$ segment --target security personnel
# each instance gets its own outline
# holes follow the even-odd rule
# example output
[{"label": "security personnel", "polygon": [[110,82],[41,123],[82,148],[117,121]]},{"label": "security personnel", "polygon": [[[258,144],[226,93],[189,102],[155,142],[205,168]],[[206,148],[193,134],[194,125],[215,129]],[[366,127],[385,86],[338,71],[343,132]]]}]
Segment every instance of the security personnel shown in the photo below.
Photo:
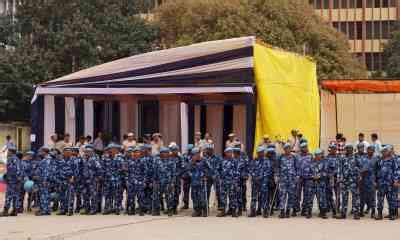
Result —
[{"label": "security personnel", "polygon": [[307,191],[311,191],[310,190],[306,188],[311,188],[312,184],[310,181],[312,181],[311,176],[312,154],[309,153],[308,146],[307,142],[302,142],[300,145],[300,152],[298,156],[297,157],[298,160],[297,165],[298,170],[300,179],[296,193],[296,204],[299,204],[301,196],[303,196],[302,207],[301,215],[306,216],[308,209],[306,205],[306,199],[304,199],[307,195]]},{"label": "security personnel", "polygon": [[376,173],[378,161],[377,155],[376,157],[375,152],[375,145],[369,145],[367,148],[367,154],[360,159],[361,173],[362,178],[360,184],[360,190],[361,188],[360,197],[360,215],[364,217],[364,207],[366,204],[367,208],[366,213],[371,209],[371,218],[375,218],[376,198],[376,191],[375,187],[376,179]]},{"label": "security personnel", "polygon": [[170,153],[170,160],[176,163],[176,174],[174,187],[175,191],[174,196],[174,204],[173,209],[172,211],[174,215],[177,215],[177,208],[179,204],[179,198],[181,194],[181,178],[182,178],[185,167],[184,161],[182,156],[180,155],[179,150],[179,146],[174,142],[169,145]]},{"label": "security personnel", "polygon": [[[1,216],[5,217],[8,216],[17,216],[18,212],[20,208],[20,200],[21,190],[23,182],[23,169],[21,164],[21,160],[17,158],[16,154],[16,150],[15,146],[10,146],[8,149],[7,167],[7,171],[6,175],[5,180],[7,184],[7,189],[5,199],[5,203],[3,212]],[[12,205],[13,210],[9,215],[8,211]]]},{"label": "security personnel", "polygon": [[210,143],[204,146],[204,150],[203,155],[205,159],[210,167],[209,175],[207,177],[207,191],[208,203],[209,201],[212,187],[214,186],[217,204],[217,208],[220,209],[221,204],[220,197],[220,181],[218,173],[218,169],[222,161],[221,157],[215,154],[214,148],[214,144]]},{"label": "security personnel", "polygon": [[38,216],[51,215],[50,206],[50,185],[54,180],[55,176],[54,169],[52,163],[52,158],[49,154],[49,149],[44,146],[39,149],[39,155],[41,159],[36,170],[34,174],[34,178],[35,182],[38,186],[39,200],[39,211],[35,213],[37,217]]},{"label": "security personnel", "polygon": [[326,163],[326,168],[328,177],[327,180],[326,187],[327,209],[332,211],[332,217],[336,217],[336,214],[340,207],[340,193],[338,190],[338,183],[337,179],[338,168],[340,161],[340,157],[337,152],[337,147],[335,143],[329,145],[328,154],[325,159]]},{"label": "security personnel", "polygon": [[137,146],[133,147],[129,147],[127,153],[127,160],[128,164],[127,169],[126,180],[128,192],[127,193],[128,204],[126,208],[127,208],[128,215],[136,215],[136,209],[135,204],[137,199],[139,205],[138,212],[140,216],[144,216],[145,205],[144,198],[144,191],[145,185],[147,181],[146,176],[147,178],[147,168],[146,163],[143,158],[143,150],[141,146]]},{"label": "security personnel", "polygon": [[[183,188],[182,186],[183,192],[183,200],[184,206],[181,208],[184,210],[189,208],[189,197],[191,182],[190,176],[186,173],[182,175]],[[183,161],[186,169],[191,164],[192,152],[191,152],[194,147],[194,145],[192,144],[188,144],[186,153],[183,154]]]}]

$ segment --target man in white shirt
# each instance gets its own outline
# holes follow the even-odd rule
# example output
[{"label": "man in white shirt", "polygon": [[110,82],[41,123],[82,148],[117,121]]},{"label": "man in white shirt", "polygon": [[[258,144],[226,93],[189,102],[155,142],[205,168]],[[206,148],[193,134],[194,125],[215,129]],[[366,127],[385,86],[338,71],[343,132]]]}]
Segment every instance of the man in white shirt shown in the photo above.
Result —
[{"label": "man in white shirt", "polygon": [[364,145],[364,151],[366,152],[369,145],[369,143],[365,140],[365,136],[364,133],[359,133],[358,135],[358,139],[355,143],[354,146],[356,146],[361,143]]},{"label": "man in white shirt", "polygon": [[380,155],[382,149],[382,145],[379,139],[378,140],[378,135],[376,133],[372,133],[374,134],[371,134],[371,146],[372,144],[375,148],[375,155]]},{"label": "man in white shirt", "polygon": [[137,145],[137,142],[136,142],[134,133],[130,132],[132,133],[128,133],[127,138],[127,139],[123,141],[123,147],[125,151],[127,151],[129,147],[133,147]]}]

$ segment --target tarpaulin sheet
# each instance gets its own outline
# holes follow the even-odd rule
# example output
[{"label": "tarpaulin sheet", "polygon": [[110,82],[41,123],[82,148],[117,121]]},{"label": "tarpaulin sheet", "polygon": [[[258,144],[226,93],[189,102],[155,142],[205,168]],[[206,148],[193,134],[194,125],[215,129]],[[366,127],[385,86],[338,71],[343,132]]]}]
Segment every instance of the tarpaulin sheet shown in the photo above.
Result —
[{"label": "tarpaulin sheet", "polygon": [[335,92],[349,92],[351,93],[360,92],[387,93],[400,93],[400,80],[342,80],[325,80],[321,82],[321,86],[325,89]]},{"label": "tarpaulin sheet", "polygon": [[298,129],[308,141],[311,150],[316,149],[319,145],[320,131],[320,102],[316,72],[316,64],[311,60],[306,57],[276,49],[270,48],[257,43],[254,47],[254,56],[255,76],[257,91],[257,118],[256,123],[255,146],[259,144],[263,135],[268,135],[273,139],[278,138],[282,140],[289,140],[291,129]]}]

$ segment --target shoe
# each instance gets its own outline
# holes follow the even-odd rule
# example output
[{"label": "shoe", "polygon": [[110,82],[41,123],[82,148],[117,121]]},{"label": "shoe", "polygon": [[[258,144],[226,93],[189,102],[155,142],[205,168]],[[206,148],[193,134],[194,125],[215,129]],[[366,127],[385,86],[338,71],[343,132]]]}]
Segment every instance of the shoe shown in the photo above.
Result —
[{"label": "shoe", "polygon": [[346,219],[347,217],[345,213],[343,213],[335,218],[339,219]]},{"label": "shoe", "polygon": [[332,218],[336,218],[336,209],[332,209]]},{"label": "shoe", "polygon": [[360,214],[357,212],[355,212],[353,216],[353,219],[358,220],[360,220]]},{"label": "shoe", "polygon": [[286,216],[284,217],[289,218],[290,218],[290,209],[287,209],[286,212]]},{"label": "shoe", "polygon": [[285,218],[286,217],[285,212],[284,210],[281,210],[279,217],[280,218]]},{"label": "shoe", "polygon": [[69,211],[67,214],[67,216],[73,216],[74,215],[73,211]]},{"label": "shoe", "polygon": [[312,211],[310,208],[307,212],[306,217],[308,219],[312,218]]},{"label": "shoe", "polygon": [[202,217],[208,217],[208,215],[207,208],[204,208],[202,212]]},{"label": "shoe", "polygon": [[180,208],[182,209],[180,210],[185,210],[189,209],[189,205],[188,204],[184,204],[184,206]]},{"label": "shoe", "polygon": [[8,209],[4,208],[3,212],[1,213],[0,217],[8,217],[9,216],[8,211]]},{"label": "shoe", "polygon": [[16,209],[12,209],[14,210],[8,215],[11,216],[17,216],[18,212]]},{"label": "shoe", "polygon": [[378,214],[375,219],[376,220],[382,220],[383,219],[382,210],[383,209],[378,209]]},{"label": "shoe", "polygon": [[364,216],[364,211],[361,210],[359,215],[360,217],[364,217],[365,215]]},{"label": "shoe", "polygon": [[375,208],[371,209],[371,211],[370,218],[373,219],[375,218]]},{"label": "shoe", "polygon": [[159,210],[155,210],[152,212],[152,216],[160,216],[161,215]]},{"label": "shoe", "polygon": [[269,216],[268,210],[264,209],[266,210],[264,210],[262,216],[263,214],[263,218],[268,218]]},{"label": "shoe", "polygon": [[256,217],[256,212],[253,208],[250,212],[251,213],[247,216],[250,218],[252,218]]},{"label": "shoe", "polygon": [[291,215],[293,217],[297,217],[297,211],[295,210],[294,209]]},{"label": "shoe", "polygon": [[307,216],[306,210],[304,207],[301,211],[301,214],[300,215],[304,217],[305,216]]},{"label": "shoe", "polygon": [[171,209],[167,211],[169,212],[166,214],[170,217],[174,216],[173,215],[173,210]]},{"label": "shoe", "polygon": [[239,209],[237,214],[239,218],[241,215],[242,217],[242,209]]},{"label": "shoe", "polygon": [[320,216],[322,219],[327,219],[328,217],[326,215],[326,210],[325,209],[321,209]]},{"label": "shoe", "polygon": [[229,210],[225,213],[228,215],[232,215],[232,209],[227,209]]},{"label": "shoe", "polygon": [[120,210],[115,210],[114,214],[116,215],[120,215]]},{"label": "shoe", "polygon": [[177,208],[175,208],[172,210],[173,214],[174,215],[178,215],[178,213]]},{"label": "shoe", "polygon": [[257,209],[256,214],[258,216],[262,214],[262,210],[261,209]]},{"label": "shoe", "polygon": [[196,209],[194,209],[192,215],[192,217],[200,217],[201,215],[201,213]]},{"label": "shoe", "polygon": [[389,212],[390,215],[389,220],[393,220],[391,221],[396,220],[395,211],[396,210],[390,209]]},{"label": "shoe", "polygon": [[220,210],[220,211],[217,215],[217,217],[225,217],[226,215],[225,210]]},{"label": "shoe", "polygon": [[61,211],[55,215],[62,216],[67,214],[63,211]]}]

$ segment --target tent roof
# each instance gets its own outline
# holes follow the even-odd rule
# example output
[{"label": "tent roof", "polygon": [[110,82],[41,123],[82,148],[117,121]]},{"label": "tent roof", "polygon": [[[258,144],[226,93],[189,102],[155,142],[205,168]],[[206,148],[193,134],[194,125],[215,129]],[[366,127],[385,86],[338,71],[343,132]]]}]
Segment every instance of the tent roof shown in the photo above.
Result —
[{"label": "tent roof", "polygon": [[335,92],[340,92],[344,93],[349,92],[349,93],[360,92],[387,93],[400,93],[400,80],[371,80],[364,79],[360,80],[322,80],[320,83],[323,89]]},{"label": "tent roof", "polygon": [[248,86],[253,84],[253,45],[255,41],[255,37],[245,37],[199,43],[187,46],[151,52],[121,59],[82,70],[60,78],[41,84],[39,88],[135,88],[140,87],[144,88],[155,87],[176,87],[199,86],[203,87],[214,86],[225,86],[229,87],[236,86]]}]

